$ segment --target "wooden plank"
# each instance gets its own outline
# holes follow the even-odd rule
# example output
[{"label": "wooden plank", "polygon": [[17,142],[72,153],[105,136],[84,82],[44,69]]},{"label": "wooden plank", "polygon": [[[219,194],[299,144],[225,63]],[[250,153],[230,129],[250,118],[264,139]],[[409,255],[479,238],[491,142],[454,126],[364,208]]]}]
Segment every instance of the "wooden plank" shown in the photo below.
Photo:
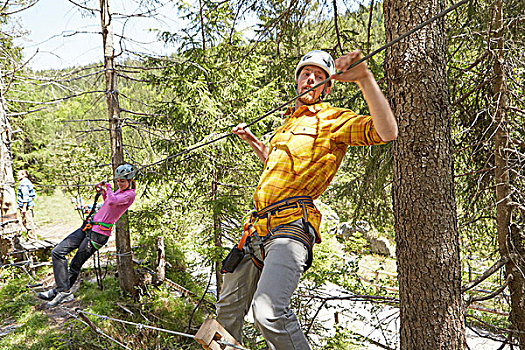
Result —
[{"label": "wooden plank", "polygon": [[202,345],[204,349],[209,350],[236,350],[236,348],[232,346],[222,346],[216,341],[219,340],[238,346],[241,346],[239,342],[224,329],[216,320],[212,319],[207,319],[201,326],[195,336],[195,340]]},{"label": "wooden plank", "polygon": [[52,248],[56,245],[54,244],[52,244],[47,241],[39,241],[39,243],[47,249]]},{"label": "wooden plank", "polygon": [[0,215],[0,223],[6,223],[18,221],[16,213],[12,213],[10,214],[4,215]]},{"label": "wooden plank", "polygon": [[48,249],[52,247],[49,243],[45,242],[46,241],[36,240],[38,241],[34,241],[34,245],[39,247],[39,249],[43,249],[44,250]]},{"label": "wooden plank", "polygon": [[42,245],[39,241],[35,240],[33,241],[31,241],[31,243],[35,248],[39,250],[41,249],[45,249],[46,247]]},{"label": "wooden plank", "polygon": [[0,230],[0,234],[5,236],[10,235],[14,233],[19,233],[20,231],[20,229],[18,228],[16,229],[6,230],[2,228]]},{"label": "wooden plank", "polygon": [[48,243],[53,246],[53,247],[57,245],[59,243],[46,239],[43,240]]},{"label": "wooden plank", "polygon": [[38,249],[31,243],[33,242],[26,242],[22,241],[21,240],[20,245],[24,250],[29,251],[33,251]]}]

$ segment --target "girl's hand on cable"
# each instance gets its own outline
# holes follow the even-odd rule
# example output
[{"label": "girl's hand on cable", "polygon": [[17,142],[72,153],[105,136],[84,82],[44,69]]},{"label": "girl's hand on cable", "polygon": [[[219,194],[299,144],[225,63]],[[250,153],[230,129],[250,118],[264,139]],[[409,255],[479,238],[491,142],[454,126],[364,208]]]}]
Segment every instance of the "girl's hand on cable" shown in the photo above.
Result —
[{"label": "girl's hand on cable", "polygon": [[95,189],[97,193],[98,192],[101,193],[106,192],[105,183],[106,182],[102,181],[101,182],[95,185]]},{"label": "girl's hand on cable", "polygon": [[332,79],[343,82],[358,82],[363,79],[367,79],[373,76],[369,70],[366,62],[362,62],[348,70],[348,67],[355,62],[361,59],[362,57],[360,50],[355,50],[351,52],[336,59],[335,63],[337,72],[341,70],[342,74],[338,74],[332,75]]}]

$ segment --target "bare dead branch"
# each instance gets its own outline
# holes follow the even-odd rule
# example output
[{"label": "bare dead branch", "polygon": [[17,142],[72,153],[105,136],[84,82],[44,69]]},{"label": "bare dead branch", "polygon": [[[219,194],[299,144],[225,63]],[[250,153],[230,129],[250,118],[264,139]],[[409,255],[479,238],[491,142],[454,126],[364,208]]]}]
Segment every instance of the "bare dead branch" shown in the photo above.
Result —
[{"label": "bare dead branch", "polygon": [[[341,44],[340,35],[338,24],[338,17],[337,4],[337,0],[333,0],[334,16],[334,23],[336,34],[337,41],[337,45],[341,54],[344,54],[343,49]],[[373,0],[372,1],[371,9],[373,6]]]},{"label": "bare dead branch", "polygon": [[[19,9],[15,10],[11,12],[1,12],[2,16],[7,16],[15,14],[26,10],[32,7],[37,3],[38,3],[38,0],[36,0]],[[7,7],[8,2],[6,2],[4,9]]]},{"label": "bare dead branch", "polygon": [[38,50],[36,50],[34,54],[27,60],[18,67],[16,66],[14,66],[13,71],[8,83],[7,83],[5,88],[3,92],[1,92],[5,95],[9,90],[12,84],[15,79],[16,75],[16,73],[24,68],[35,56],[38,52]]},{"label": "bare dead branch", "polygon": [[152,82],[150,80],[142,79],[135,78],[130,76],[119,73],[117,73],[117,76],[127,80],[138,82],[144,83],[148,83]]},{"label": "bare dead branch", "polygon": [[146,113],[140,112],[136,112],[122,108],[119,110],[123,113],[128,113],[134,115],[146,116],[151,117],[167,117],[167,115],[161,114]]},{"label": "bare dead branch", "polygon": [[511,278],[507,278],[507,279],[504,284],[489,294],[484,296],[470,296],[467,301],[467,305],[471,304],[473,302],[477,302],[489,300],[495,297],[503,292],[507,287],[509,283]]},{"label": "bare dead branch", "polygon": [[456,105],[456,104],[464,102],[468,97],[486,85],[491,82],[494,77],[490,77],[480,83],[476,86],[460,97],[453,102],[452,101],[452,106]]},{"label": "bare dead branch", "polygon": [[33,113],[49,108],[49,107],[45,106],[47,107],[43,107],[36,109],[23,112],[13,113],[6,113],[6,115],[10,117],[13,116],[18,116],[27,115]]},{"label": "bare dead branch", "polygon": [[60,123],[64,123],[81,122],[107,122],[107,119],[74,119],[70,120],[65,120],[57,121]]},{"label": "bare dead branch", "polygon": [[106,91],[100,90],[94,90],[92,91],[86,91],[71,95],[65,97],[47,101],[43,102],[32,101],[26,100],[20,100],[6,99],[6,101],[16,103],[28,104],[37,105],[53,105],[63,101],[78,97],[89,94],[106,93]]},{"label": "bare dead branch", "polygon": [[72,0],[68,0],[68,1],[76,6],[88,11],[92,12],[93,13],[97,12],[96,13],[100,12],[100,9],[92,8],[87,7],[81,4],[77,3]]},{"label": "bare dead branch", "polygon": [[489,277],[497,271],[507,263],[509,259],[509,257],[501,257],[495,264],[490,267],[484,272],[474,280],[466,284],[462,287],[462,293],[463,293],[474,287]]},{"label": "bare dead branch", "polygon": [[1,9],[0,7],[0,15],[3,15],[4,11],[7,7],[9,4],[9,0],[7,0],[3,5]]},{"label": "bare dead branch", "polygon": [[476,316],[468,314],[467,313],[466,318],[470,318],[474,319],[478,322],[491,329],[495,332],[498,332],[499,334],[512,333],[525,333],[525,332],[520,332],[520,331],[508,328],[499,327],[492,324],[486,322]]},{"label": "bare dead branch", "polygon": [[[371,28],[372,19],[374,4],[374,0],[372,0],[369,6],[370,6],[369,15],[368,25],[367,32],[367,54],[370,53],[370,46]],[[335,3],[335,0],[334,1]]]}]

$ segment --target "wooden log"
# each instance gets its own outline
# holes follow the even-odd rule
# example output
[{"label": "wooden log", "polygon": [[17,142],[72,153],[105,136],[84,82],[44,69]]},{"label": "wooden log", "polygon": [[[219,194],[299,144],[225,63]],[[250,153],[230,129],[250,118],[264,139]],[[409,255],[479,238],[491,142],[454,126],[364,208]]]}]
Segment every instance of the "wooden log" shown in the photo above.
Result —
[{"label": "wooden log", "polygon": [[241,346],[241,344],[232,336],[215,320],[211,319],[207,319],[201,326],[195,336],[195,340],[202,345],[204,349],[209,350],[236,350],[235,347],[226,345],[226,346],[217,343],[218,340],[232,344],[236,346]]}]

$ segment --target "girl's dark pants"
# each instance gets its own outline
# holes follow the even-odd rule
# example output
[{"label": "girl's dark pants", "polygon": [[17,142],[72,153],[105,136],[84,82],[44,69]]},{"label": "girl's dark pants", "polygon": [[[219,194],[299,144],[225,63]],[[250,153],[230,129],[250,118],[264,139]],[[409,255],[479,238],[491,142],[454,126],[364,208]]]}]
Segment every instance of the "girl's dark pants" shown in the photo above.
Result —
[{"label": "girl's dark pants", "polygon": [[[99,250],[108,241],[109,237],[90,230],[82,231],[81,227],[68,236],[52,250],[52,255],[53,269],[57,292],[61,292],[68,291],[75,282],[80,272],[82,265],[97,251],[91,241],[93,241]],[[69,253],[78,248],[78,249],[69,266],[66,257]]]}]

